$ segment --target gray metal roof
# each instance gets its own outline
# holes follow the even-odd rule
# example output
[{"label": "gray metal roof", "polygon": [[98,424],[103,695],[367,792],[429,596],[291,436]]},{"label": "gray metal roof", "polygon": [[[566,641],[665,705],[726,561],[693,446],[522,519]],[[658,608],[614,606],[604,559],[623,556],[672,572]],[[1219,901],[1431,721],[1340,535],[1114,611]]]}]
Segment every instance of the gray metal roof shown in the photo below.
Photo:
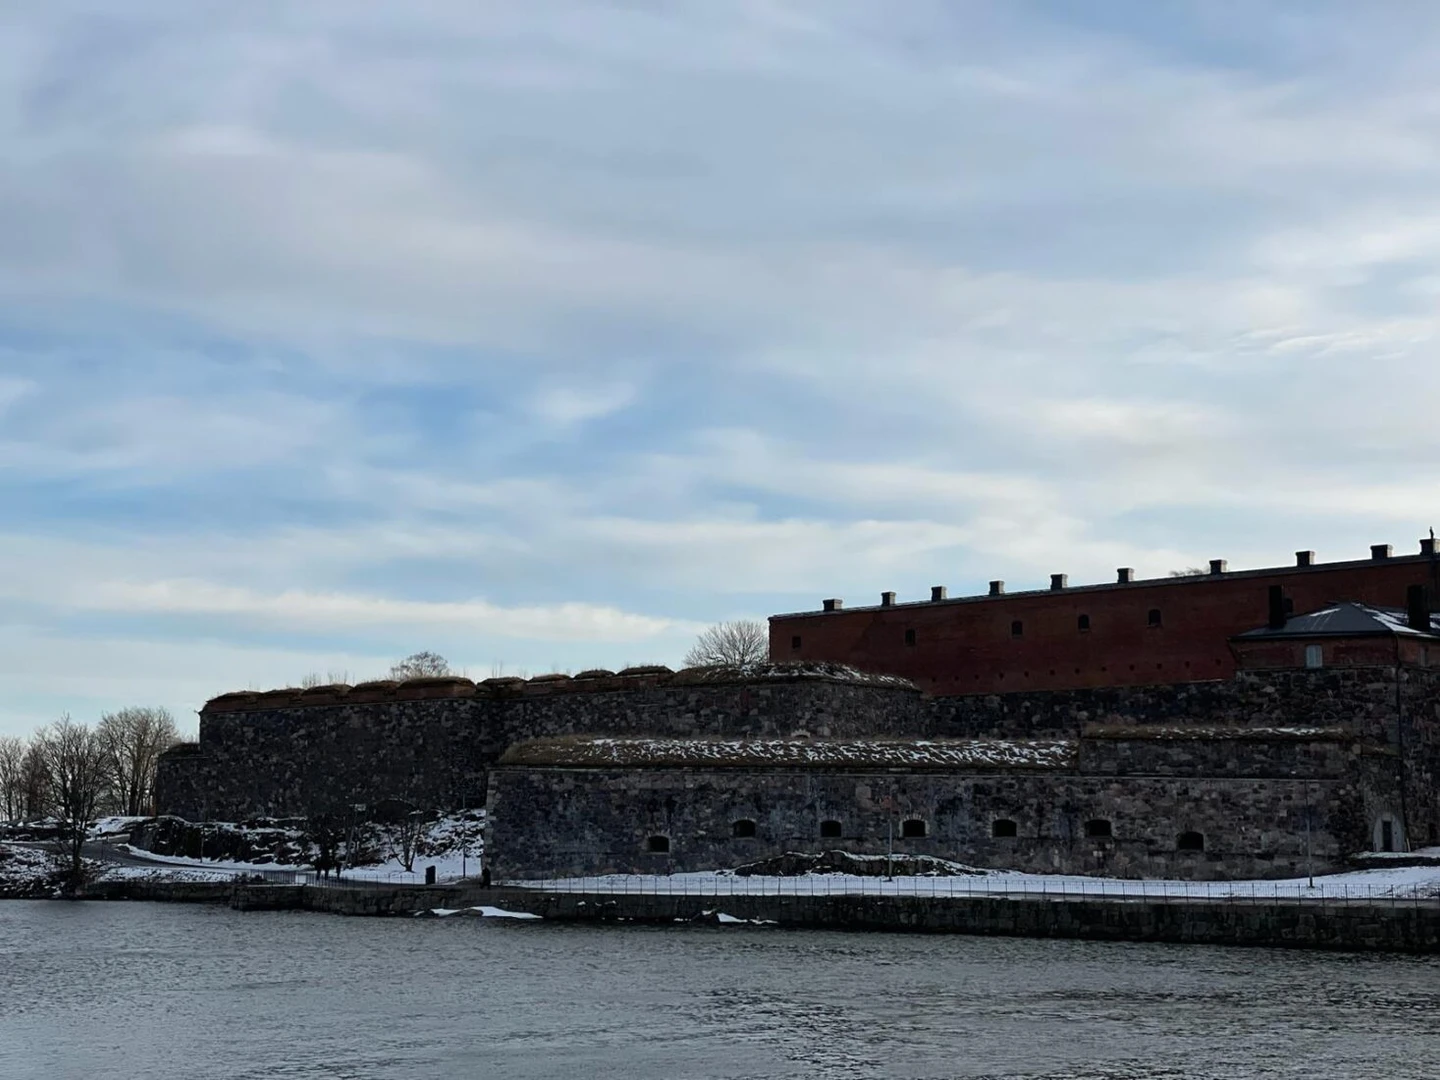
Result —
[{"label": "gray metal roof", "polygon": [[1332,604],[1320,611],[1288,617],[1283,628],[1262,627],[1237,635],[1235,640],[1244,640],[1331,636],[1362,636],[1399,635],[1421,637],[1440,637],[1440,615],[1430,614],[1431,629],[1429,635],[1408,625],[1406,612],[1400,609],[1382,608],[1351,602]]}]

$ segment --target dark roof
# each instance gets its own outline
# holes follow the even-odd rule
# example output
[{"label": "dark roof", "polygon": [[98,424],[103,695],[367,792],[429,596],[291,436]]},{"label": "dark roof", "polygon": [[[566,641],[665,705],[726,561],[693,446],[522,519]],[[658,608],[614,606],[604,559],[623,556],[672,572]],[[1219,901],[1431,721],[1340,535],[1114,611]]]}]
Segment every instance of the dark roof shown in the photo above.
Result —
[{"label": "dark roof", "polygon": [[1440,615],[1430,614],[1431,630],[1429,634],[1409,627],[1405,610],[1377,607],[1351,602],[1333,604],[1319,611],[1287,618],[1283,628],[1262,627],[1237,635],[1234,640],[1276,639],[1326,636],[1330,637],[1383,636],[1401,635],[1420,637],[1440,637]]}]

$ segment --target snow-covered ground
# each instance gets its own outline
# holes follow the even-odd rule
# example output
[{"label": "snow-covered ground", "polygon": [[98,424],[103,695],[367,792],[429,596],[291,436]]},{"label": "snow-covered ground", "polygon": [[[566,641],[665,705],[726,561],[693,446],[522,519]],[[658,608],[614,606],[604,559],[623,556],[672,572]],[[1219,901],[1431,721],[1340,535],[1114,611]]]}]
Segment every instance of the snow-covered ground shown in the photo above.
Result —
[{"label": "snow-covered ground", "polygon": [[[426,826],[417,843],[417,851],[410,871],[405,870],[400,858],[383,834],[368,839],[365,847],[379,855],[378,861],[342,870],[339,875],[319,880],[311,863],[286,864],[217,860],[158,854],[121,844],[114,845],[116,851],[155,865],[143,867],[112,867],[105,873],[107,879],[136,878],[162,881],[167,870],[176,873],[174,880],[227,880],[239,874],[262,874],[272,880],[283,880],[402,884],[424,884],[427,866],[435,865],[437,882],[451,882],[480,875],[481,865],[483,812],[471,811],[444,816]],[[115,823],[132,819],[106,819]],[[190,876],[207,873],[212,877]]]},{"label": "snow-covered ground", "polygon": [[153,819],[146,817],[110,816],[98,820],[90,827],[89,836],[92,840],[109,839],[122,836],[127,837],[136,826]]},{"label": "snow-covered ground", "polygon": [[619,875],[505,882],[510,885],[555,891],[638,894],[674,894],[704,896],[781,895],[1026,896],[1130,900],[1134,899],[1337,900],[1385,899],[1409,901],[1440,898],[1440,866],[1418,866],[1368,870],[1325,876],[1284,880],[1205,882],[1116,879],[994,871],[955,877],[899,877],[892,879],[841,874],[809,874],[793,877],[738,876],[727,871],[679,874],[667,876]]},{"label": "snow-covered ground", "polygon": [[92,881],[148,881],[170,883],[225,882],[233,881],[237,875],[234,871],[199,867],[158,866],[151,867],[132,865],[96,864]]},{"label": "snow-covered ground", "polygon": [[481,870],[481,861],[478,853],[449,852],[438,856],[417,856],[413,863],[413,870],[406,871],[398,858],[393,857],[376,865],[346,869],[342,874],[342,880],[404,884],[424,884],[426,867],[435,865],[437,881],[442,882],[458,881],[465,877],[478,877]]},{"label": "snow-covered ground", "polygon": [[116,867],[116,869],[132,869],[150,872],[169,868],[193,870],[205,870],[223,874],[227,879],[241,873],[288,874],[297,871],[308,871],[310,866],[279,866],[274,863],[257,863],[191,858],[158,854],[133,848],[126,844],[118,844],[113,846],[116,851],[155,865],[151,867]]},{"label": "snow-covered ground", "polygon": [[51,853],[40,848],[0,844],[0,898],[47,895],[46,888],[55,875],[56,865]]}]

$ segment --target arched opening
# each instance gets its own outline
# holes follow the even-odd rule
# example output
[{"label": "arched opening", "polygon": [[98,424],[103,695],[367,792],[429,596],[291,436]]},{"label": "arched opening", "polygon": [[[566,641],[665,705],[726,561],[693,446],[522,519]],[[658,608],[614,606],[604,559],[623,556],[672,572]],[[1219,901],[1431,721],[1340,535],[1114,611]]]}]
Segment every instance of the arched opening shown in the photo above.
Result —
[{"label": "arched opening", "polygon": [[842,825],[840,821],[832,819],[827,819],[820,822],[820,836],[823,838],[838,838],[842,836]]},{"label": "arched opening", "polygon": [[902,837],[907,838],[924,838],[927,834],[927,827],[925,822],[920,819],[908,819],[902,822],[901,833]]},{"label": "arched opening", "polygon": [[1109,838],[1113,836],[1112,823],[1107,819],[1093,819],[1085,822],[1085,835],[1089,838]]},{"label": "arched opening", "polygon": [[1015,838],[1018,834],[1017,823],[1013,820],[1009,819],[997,819],[992,824],[992,837],[997,838]]},{"label": "arched opening", "polygon": [[1091,620],[1089,614],[1080,614],[1077,619],[1077,628],[1079,632],[1089,632],[1091,629]]},{"label": "arched opening", "polygon": [[1147,625],[1152,628],[1160,627],[1162,624],[1162,616],[1160,608],[1149,609],[1147,616]]},{"label": "arched opening", "polygon": [[670,841],[668,837],[663,835],[651,835],[646,842],[646,848],[648,852],[655,853],[668,853],[670,850]]},{"label": "arched opening", "polygon": [[757,832],[756,821],[749,819],[740,819],[733,822],[732,829],[732,835],[738,838],[755,837]]},{"label": "arched opening", "polygon": [[1184,852],[1204,852],[1204,836],[1200,832],[1192,831],[1187,831],[1179,834],[1176,841],[1176,850]]},{"label": "arched opening", "polygon": [[1023,637],[1024,631],[1024,625],[1022,620],[1014,620],[1011,624],[1011,635],[1016,638]]}]

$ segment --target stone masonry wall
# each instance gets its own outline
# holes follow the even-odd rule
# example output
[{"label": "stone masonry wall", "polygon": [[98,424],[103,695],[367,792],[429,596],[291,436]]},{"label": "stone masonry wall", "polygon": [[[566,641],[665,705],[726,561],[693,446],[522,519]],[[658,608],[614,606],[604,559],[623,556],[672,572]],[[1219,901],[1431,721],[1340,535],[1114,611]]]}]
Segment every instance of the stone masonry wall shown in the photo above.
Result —
[{"label": "stone masonry wall", "polygon": [[1406,814],[1410,840],[1414,846],[1440,845],[1440,672],[1429,670],[1403,672],[1398,699],[1402,717],[1401,730],[1402,754],[1406,769]]},{"label": "stone masonry wall", "polygon": [[163,756],[156,784],[160,812],[191,819],[239,820],[257,816],[291,816],[397,799],[424,805],[479,805],[484,801],[487,771],[510,744],[523,739],[576,733],[785,736],[801,733],[837,737],[879,733],[927,735],[930,720],[915,689],[899,680],[853,680],[821,674],[722,680],[655,673],[598,679],[495,680],[477,685],[465,680],[437,680],[427,687],[342,688],[225,695],[201,712],[199,747]]},{"label": "stone masonry wall", "polygon": [[[498,879],[513,880],[557,874],[621,872],[662,873],[729,867],[790,850],[811,852],[836,848],[860,854],[884,855],[893,827],[894,851],[935,856],[981,866],[1031,871],[1198,879],[1302,876],[1307,870],[1305,817],[1311,814],[1310,848],[1316,873],[1340,869],[1345,855],[1366,845],[1368,794],[1348,748],[1337,744],[1297,744],[1283,776],[1103,776],[1065,770],[950,773],[647,769],[605,770],[502,766],[493,773],[489,864]],[[1177,851],[1179,834],[1194,831],[1204,835],[1204,851]],[[1112,838],[1088,837],[1085,824],[1095,818],[1111,821]],[[925,837],[903,837],[904,820],[924,821]],[[1015,821],[1015,838],[994,837],[994,821]],[[820,837],[820,822],[840,821],[841,837]],[[737,820],[755,821],[755,837],[735,837]],[[647,851],[652,835],[669,839],[668,854]]]},{"label": "stone masonry wall", "polygon": [[[1074,737],[1088,724],[1171,724],[1283,726],[1342,725],[1367,738],[1395,742],[1396,678],[1394,667],[1245,672],[1224,680],[1166,685],[931,698],[935,733],[945,737]],[[1433,671],[1401,671],[1401,682],[1433,707],[1440,696],[1440,673]]]},{"label": "stone masonry wall", "polygon": [[[509,744],[525,739],[574,734],[709,736],[1077,737],[1085,730],[1083,772],[1141,787],[1154,777],[1292,778],[1305,751],[1255,741],[1205,744],[1191,740],[1128,742],[1093,734],[1104,729],[1160,724],[1187,731],[1207,726],[1344,727],[1361,739],[1345,753],[1365,751],[1354,814],[1373,823],[1383,814],[1402,820],[1411,843],[1440,843],[1440,672],[1382,668],[1248,673],[1227,681],[1166,686],[924,699],[901,680],[835,677],[816,672],[740,680],[658,671],[584,679],[490,680],[478,685],[462,679],[223,696],[202,711],[200,743],[163,756],[157,782],[159,810],[193,820],[302,815],[395,798],[423,805],[474,806],[485,801],[489,771]],[[1385,752],[1403,752],[1405,788],[1401,791],[1394,759]],[[1332,742],[1313,754],[1341,753]]]}]

